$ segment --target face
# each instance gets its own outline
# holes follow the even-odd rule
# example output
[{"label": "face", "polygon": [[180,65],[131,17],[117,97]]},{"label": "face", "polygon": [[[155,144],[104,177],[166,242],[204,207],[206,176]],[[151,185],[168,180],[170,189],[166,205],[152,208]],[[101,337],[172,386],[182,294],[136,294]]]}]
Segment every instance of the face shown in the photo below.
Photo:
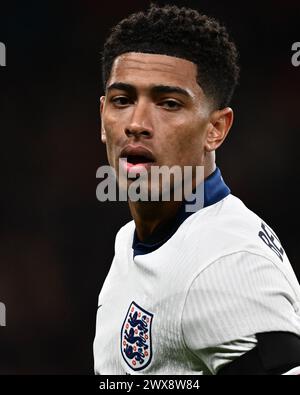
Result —
[{"label": "face", "polygon": [[205,95],[197,82],[197,68],[195,64],[187,60],[165,55],[138,53],[130,52],[115,58],[106,89],[106,95],[101,98],[102,140],[106,145],[109,164],[114,167],[118,176],[119,161],[120,157],[126,157],[129,162],[125,171],[130,171],[135,167],[141,166],[148,171],[154,165],[171,167],[175,165],[184,166],[196,166],[204,165],[206,153],[215,149],[220,142],[220,136],[212,143],[212,135],[216,135],[216,119],[221,119],[221,114],[212,111],[211,103]]}]

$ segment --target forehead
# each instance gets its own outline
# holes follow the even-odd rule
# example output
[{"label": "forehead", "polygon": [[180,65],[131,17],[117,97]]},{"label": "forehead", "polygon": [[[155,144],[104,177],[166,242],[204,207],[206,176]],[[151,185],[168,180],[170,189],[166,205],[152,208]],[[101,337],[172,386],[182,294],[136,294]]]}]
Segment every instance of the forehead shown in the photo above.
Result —
[{"label": "forehead", "polygon": [[197,82],[197,68],[194,63],[184,59],[166,55],[130,52],[118,56],[114,61],[108,83],[109,84],[116,82],[125,82],[138,87],[139,86],[144,87],[156,85],[175,85],[189,90],[195,94],[203,92]]}]

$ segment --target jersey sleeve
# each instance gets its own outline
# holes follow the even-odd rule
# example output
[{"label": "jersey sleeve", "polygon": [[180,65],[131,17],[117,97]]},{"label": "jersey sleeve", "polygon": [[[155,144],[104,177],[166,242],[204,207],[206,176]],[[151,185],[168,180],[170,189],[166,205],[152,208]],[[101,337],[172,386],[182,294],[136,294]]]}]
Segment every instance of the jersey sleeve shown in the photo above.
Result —
[{"label": "jersey sleeve", "polygon": [[271,260],[261,255],[242,251],[225,256],[212,263],[194,278],[188,291],[186,298],[182,316],[182,330],[186,345],[191,352],[205,361],[209,370],[214,374],[218,368],[240,356],[255,346],[255,334],[274,331],[285,331],[300,335],[299,290]]}]

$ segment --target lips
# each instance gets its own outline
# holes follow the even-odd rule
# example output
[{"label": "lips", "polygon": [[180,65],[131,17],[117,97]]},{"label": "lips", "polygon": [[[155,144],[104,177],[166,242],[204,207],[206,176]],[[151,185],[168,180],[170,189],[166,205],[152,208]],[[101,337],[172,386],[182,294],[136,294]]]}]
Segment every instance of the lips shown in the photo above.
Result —
[{"label": "lips", "polygon": [[128,163],[132,164],[133,165],[150,163],[154,163],[155,162],[155,158],[151,151],[148,149],[142,146],[129,146],[131,145],[127,146],[121,151],[120,158],[126,158]]},{"label": "lips", "polygon": [[148,172],[153,164],[155,163],[155,157],[149,149],[142,146],[138,146],[128,145],[121,151],[120,158],[120,163],[122,167],[127,174],[134,174],[146,171]]}]

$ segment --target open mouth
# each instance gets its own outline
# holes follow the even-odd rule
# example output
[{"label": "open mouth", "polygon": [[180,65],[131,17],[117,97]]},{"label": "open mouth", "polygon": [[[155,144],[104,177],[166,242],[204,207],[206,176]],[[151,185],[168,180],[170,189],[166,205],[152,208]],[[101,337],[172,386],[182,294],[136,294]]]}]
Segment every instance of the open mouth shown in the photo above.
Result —
[{"label": "open mouth", "polygon": [[146,170],[144,169],[148,170],[155,162],[155,158],[151,150],[146,147],[139,145],[135,146],[131,145],[127,145],[120,153],[120,157],[124,162],[124,158],[126,163],[123,162],[123,166],[125,167],[126,171],[136,171],[141,169]]},{"label": "open mouth", "polygon": [[154,161],[154,159],[149,156],[145,155],[128,155],[126,159],[127,159],[127,162],[133,165],[147,163],[153,163]]}]

